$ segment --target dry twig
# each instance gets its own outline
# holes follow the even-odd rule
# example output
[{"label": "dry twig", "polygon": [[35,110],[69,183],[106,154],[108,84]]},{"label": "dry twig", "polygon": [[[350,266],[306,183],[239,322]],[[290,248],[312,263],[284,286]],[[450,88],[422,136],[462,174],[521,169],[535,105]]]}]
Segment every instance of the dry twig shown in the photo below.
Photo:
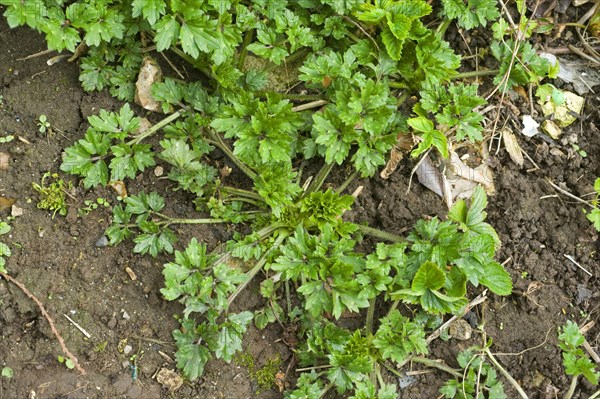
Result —
[{"label": "dry twig", "polygon": [[53,333],[56,337],[63,351],[66,355],[73,363],[75,367],[82,375],[86,375],[85,369],[79,364],[78,360],[69,350],[64,342],[63,338],[58,332],[55,326],[54,322],[39,299],[33,294],[20,282],[14,278],[9,275],[5,273],[0,272],[0,276],[4,278],[17,286],[26,295],[35,302],[44,317],[45,317],[49,324]]},{"label": "dry twig", "polygon": [[565,254],[564,253],[564,257],[568,259],[570,261],[576,266],[587,274],[591,277],[593,277],[593,274],[586,269],[577,262],[572,256]]},{"label": "dry twig", "polygon": [[563,189],[559,186],[552,182],[551,180],[547,179],[548,183],[555,189],[565,195],[577,201],[592,207],[591,203],[582,199]]}]

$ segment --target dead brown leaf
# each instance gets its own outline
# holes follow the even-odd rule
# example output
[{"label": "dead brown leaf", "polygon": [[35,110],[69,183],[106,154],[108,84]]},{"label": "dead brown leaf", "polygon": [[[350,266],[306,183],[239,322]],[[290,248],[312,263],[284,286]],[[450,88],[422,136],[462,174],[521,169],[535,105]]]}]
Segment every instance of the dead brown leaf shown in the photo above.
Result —
[{"label": "dead brown leaf", "polygon": [[126,198],[128,194],[127,193],[126,184],[122,181],[115,181],[110,183],[111,188],[112,187],[119,197],[124,198]]},{"label": "dead brown leaf", "polygon": [[391,174],[396,170],[399,164],[403,158],[403,153],[394,147],[390,152],[390,157],[384,169],[381,171],[380,176],[383,179],[388,179]]},{"label": "dead brown leaf", "polygon": [[162,78],[162,72],[159,65],[153,58],[146,56],[143,61],[136,83],[135,102],[145,109],[155,112],[162,112],[161,104],[157,101],[156,101],[152,95],[151,88],[155,82],[159,82]]},{"label": "dead brown leaf", "polygon": [[136,281],[137,279],[137,277],[133,270],[129,267],[127,267],[126,266],[125,271],[128,275],[132,281]]},{"label": "dead brown leaf", "polygon": [[446,174],[447,178],[451,183],[452,191],[452,198],[470,198],[476,186],[481,184],[488,195],[494,195],[495,189],[493,173],[486,161],[487,157],[486,153],[482,154],[483,161],[476,167],[472,168],[464,163],[458,155],[458,154],[452,151]]},{"label": "dead brown leaf", "polygon": [[3,211],[12,207],[12,205],[16,203],[16,199],[2,196],[0,196],[0,211]]},{"label": "dead brown leaf", "polygon": [[285,384],[285,373],[284,373],[280,371],[275,374],[275,384],[276,384],[278,388],[280,393],[284,391],[286,387]]},{"label": "dead brown leaf", "polygon": [[232,173],[232,167],[231,169],[230,167],[226,165],[219,169],[221,180],[223,180],[227,177]]},{"label": "dead brown leaf", "polygon": [[384,169],[380,174],[381,179],[388,179],[391,174],[396,170],[399,164],[403,158],[405,153],[407,153],[414,147],[415,143],[414,137],[412,134],[402,133],[397,134],[397,141],[395,145],[390,152],[390,158],[387,163]]},{"label": "dead brown leaf", "polygon": [[438,167],[433,162],[429,154],[419,163],[419,164],[415,172],[419,182],[445,200],[447,206],[450,208],[452,204],[452,195],[449,183]]},{"label": "dead brown leaf", "polygon": [[507,151],[512,161],[520,167],[522,167],[524,163],[524,158],[522,150],[515,135],[514,135],[510,129],[506,128],[502,130],[502,137]]}]

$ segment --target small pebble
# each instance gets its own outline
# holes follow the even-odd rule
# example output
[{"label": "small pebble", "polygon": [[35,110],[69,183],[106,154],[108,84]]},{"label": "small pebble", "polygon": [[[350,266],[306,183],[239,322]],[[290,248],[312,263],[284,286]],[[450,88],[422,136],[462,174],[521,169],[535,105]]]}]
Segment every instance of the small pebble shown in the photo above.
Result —
[{"label": "small pebble", "polygon": [[0,152],[0,170],[3,171],[7,170],[9,169],[10,159],[10,154],[9,154],[5,152]]},{"label": "small pebble", "polygon": [[448,328],[449,335],[453,338],[460,340],[467,340],[471,338],[472,332],[472,328],[466,320],[462,319],[457,319],[450,324]]},{"label": "small pebble", "polygon": [[578,284],[577,287],[577,291],[576,304],[578,305],[586,301],[592,297],[593,292],[585,287],[584,285]]},{"label": "small pebble", "polygon": [[107,237],[108,236],[103,235],[96,241],[95,246],[99,248],[105,247],[107,246],[109,241]]},{"label": "small pebble", "polygon": [[123,352],[126,356],[127,355],[130,353],[131,353],[132,349],[133,349],[131,345],[127,345],[123,348]]},{"label": "small pebble", "polygon": [[14,217],[18,217],[23,215],[23,208],[21,208],[15,205],[12,205],[11,212],[11,216]]}]

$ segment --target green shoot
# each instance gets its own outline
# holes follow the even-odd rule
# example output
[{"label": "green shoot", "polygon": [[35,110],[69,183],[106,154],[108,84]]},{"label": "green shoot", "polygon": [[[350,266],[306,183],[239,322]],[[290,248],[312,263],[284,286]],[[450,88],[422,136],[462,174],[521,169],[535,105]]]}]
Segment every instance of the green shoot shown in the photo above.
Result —
[{"label": "green shoot", "polygon": [[585,215],[588,219],[593,225],[596,230],[600,232],[600,178],[596,178],[594,185],[594,190],[596,194],[594,199],[591,202],[593,209]]},{"label": "green shoot", "polygon": [[40,133],[44,134],[48,133],[50,136],[51,130],[51,126],[47,119],[46,115],[41,114],[38,120],[37,126],[38,124],[39,129],[38,129]]},{"label": "green shoot", "polygon": [[[6,258],[11,256],[12,252],[9,246],[5,242],[0,242],[0,273],[7,273],[6,266]],[[0,236],[7,234],[11,229],[10,225],[6,222],[0,222]]]},{"label": "green shoot", "polygon": [[570,399],[573,395],[577,384],[577,380],[580,375],[584,376],[592,385],[597,385],[600,377],[600,372],[597,371],[595,365],[582,348],[585,341],[583,334],[579,330],[579,326],[572,321],[568,320],[562,327],[558,337],[559,341],[558,345],[562,351],[563,363],[566,374],[572,376],[571,384],[568,391],[563,398]]}]

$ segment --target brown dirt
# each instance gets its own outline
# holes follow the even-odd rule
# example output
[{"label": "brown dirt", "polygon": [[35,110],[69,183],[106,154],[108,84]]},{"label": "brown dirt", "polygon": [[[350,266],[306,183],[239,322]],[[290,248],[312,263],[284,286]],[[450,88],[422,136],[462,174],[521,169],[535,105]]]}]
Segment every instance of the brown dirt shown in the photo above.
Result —
[{"label": "brown dirt", "polygon": [[[45,55],[22,62],[18,59],[45,49],[43,38],[26,29],[9,30],[4,20],[0,20],[0,135],[13,134],[26,140],[0,144],[0,151],[10,153],[10,168],[0,176],[0,195],[15,198],[25,213],[10,223],[14,227],[7,241],[15,251],[7,264],[10,274],[25,284],[46,305],[65,341],[89,374],[81,377],[56,361],[61,349],[37,308],[19,289],[5,281],[0,281],[0,367],[9,366],[15,371],[13,379],[0,379],[0,399],[25,398],[34,390],[39,398],[282,398],[276,390],[256,395],[256,387],[243,367],[212,360],[200,382],[184,385],[175,395],[164,390],[152,377],[160,367],[175,368],[159,351],[173,358],[171,331],[179,325],[173,317],[181,311],[180,305],[163,301],[158,293],[162,283],[161,267],[168,257],[149,258],[132,255],[131,244],[99,248],[94,245],[107,226],[110,212],[101,208],[84,217],[52,218],[50,213],[36,208],[37,196],[31,186],[45,171],[58,171],[61,150],[83,135],[86,117],[102,108],[119,107],[106,93],[84,93],[78,84],[78,66],[62,62],[48,67]],[[568,385],[556,343],[556,329],[568,319],[598,321],[600,288],[599,240],[581,211],[582,206],[557,193],[545,180],[549,178],[580,197],[591,191],[593,181],[600,173],[599,98],[589,95],[583,119],[566,130],[565,138],[551,145],[537,137],[520,141],[540,170],[518,169],[503,151],[495,158],[496,196],[490,197],[489,222],[498,230],[503,244],[498,260],[505,261],[515,284],[514,294],[506,299],[493,296],[475,313],[494,344],[498,359],[534,398],[544,398],[549,385],[564,391]],[[377,178],[356,183],[366,187],[350,217],[393,232],[401,232],[422,216],[445,215],[446,211],[440,199],[416,183],[406,194],[410,167],[407,163],[386,182]],[[291,358],[288,348],[278,341],[283,333],[277,325],[262,331],[251,329],[245,339],[245,349],[260,365],[276,355],[281,357],[284,370]],[[194,213],[188,198],[172,191],[165,179],[157,182],[146,174],[127,187],[133,192],[155,189],[166,195],[170,213],[183,216]],[[403,390],[400,398],[435,398],[447,375],[436,372],[416,376],[416,383]],[[456,367],[456,353],[482,340],[477,334],[466,342],[435,340],[431,356]],[[227,239],[230,233],[217,227],[182,228],[180,244],[193,234],[212,246]],[[115,193],[104,189],[88,191],[78,187],[68,205],[73,213],[87,199],[106,198],[115,204]],[[50,138],[37,133],[36,121],[44,113],[56,131]],[[260,306],[254,287],[240,302],[255,308]],[[595,390],[586,382],[581,382],[575,398],[587,398]],[[586,335],[591,345],[598,349],[600,328],[597,324]],[[131,354],[138,354],[139,372],[134,382],[128,362]],[[88,340],[62,316],[67,314],[92,335]],[[577,142],[589,155],[583,159],[571,150],[571,142]],[[124,339],[134,348],[130,355],[122,354],[117,348]],[[564,257],[571,254],[593,277],[587,275]],[[128,266],[137,274],[137,281],[132,281],[123,269]],[[96,349],[106,341],[105,350]]]}]

